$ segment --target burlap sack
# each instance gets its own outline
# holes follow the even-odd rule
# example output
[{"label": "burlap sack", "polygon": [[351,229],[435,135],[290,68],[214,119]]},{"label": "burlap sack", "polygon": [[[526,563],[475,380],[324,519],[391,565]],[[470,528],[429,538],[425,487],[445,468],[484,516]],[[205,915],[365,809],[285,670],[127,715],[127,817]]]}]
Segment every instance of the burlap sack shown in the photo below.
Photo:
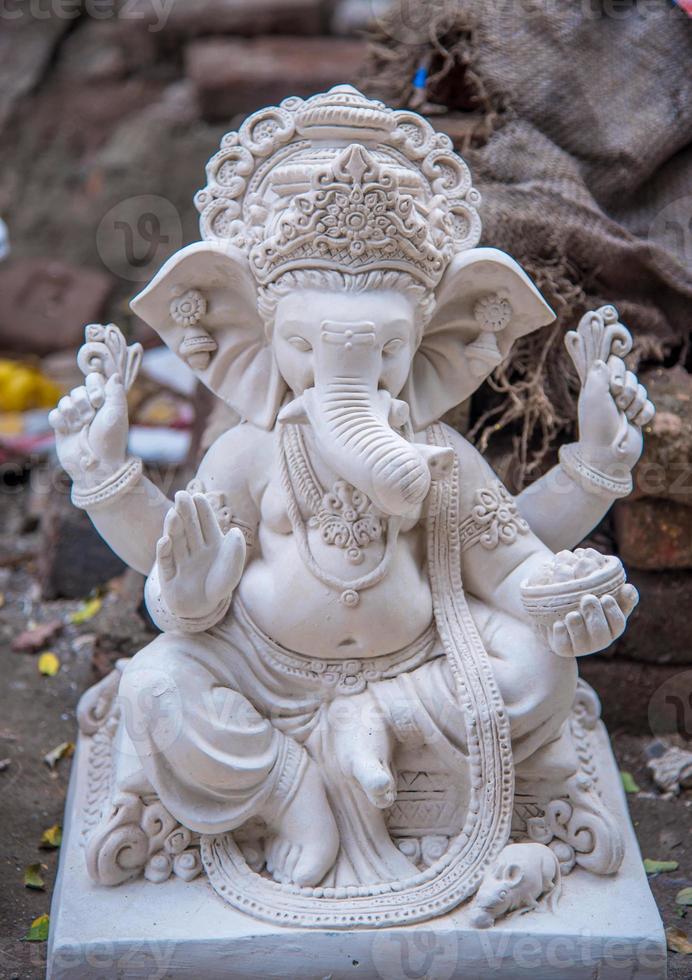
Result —
[{"label": "burlap sack", "polygon": [[418,0],[415,6],[402,0],[380,19],[372,37],[363,88],[394,105],[411,104],[414,72],[423,63],[430,67],[425,97],[454,111],[481,113],[475,138],[462,149],[482,196],[483,241],[510,252],[530,273],[558,315],[557,324],[524,339],[474,404],[475,434],[484,449],[492,433],[511,427],[520,481],[532,478],[552,460],[554,448],[573,424],[576,381],[561,340],[585,310],[611,301],[637,338],[631,365],[686,363],[692,312],[692,20],[666,0]]}]

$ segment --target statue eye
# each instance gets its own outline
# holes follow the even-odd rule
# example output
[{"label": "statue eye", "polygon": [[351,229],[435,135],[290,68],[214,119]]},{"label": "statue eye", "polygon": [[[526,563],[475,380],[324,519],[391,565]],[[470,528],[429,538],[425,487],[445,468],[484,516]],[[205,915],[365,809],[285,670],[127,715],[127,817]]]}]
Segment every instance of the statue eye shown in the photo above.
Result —
[{"label": "statue eye", "polygon": [[500,891],[500,898],[502,899],[506,898],[507,894],[507,893],[506,889],[504,889]]},{"label": "statue eye", "polygon": [[288,343],[289,343],[298,350],[304,352],[308,352],[312,351],[312,346],[304,338],[297,335],[295,335],[288,338]]},{"label": "statue eye", "polygon": [[399,351],[404,345],[404,341],[399,338],[393,338],[384,345],[383,350],[383,354],[393,354]]}]

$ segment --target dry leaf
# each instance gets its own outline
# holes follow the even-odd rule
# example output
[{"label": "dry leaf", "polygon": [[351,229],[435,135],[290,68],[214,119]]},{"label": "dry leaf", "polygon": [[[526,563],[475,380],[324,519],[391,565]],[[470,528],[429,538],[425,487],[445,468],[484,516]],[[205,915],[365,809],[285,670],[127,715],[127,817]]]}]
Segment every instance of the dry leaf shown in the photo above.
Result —
[{"label": "dry leaf", "polygon": [[85,623],[94,617],[100,611],[102,604],[102,599],[97,596],[85,601],[75,612],[70,615],[69,619],[72,624],[79,625]]},{"label": "dry leaf", "polygon": [[51,770],[55,769],[58,761],[64,757],[71,757],[74,752],[74,743],[70,742],[61,743],[44,756],[44,761]]},{"label": "dry leaf", "polygon": [[643,862],[645,870],[647,874],[654,874],[670,872],[678,870],[680,864],[676,861],[670,860],[660,860],[645,858]]},{"label": "dry leaf", "polygon": [[45,651],[39,656],[38,663],[38,669],[41,674],[45,676],[54,676],[59,672],[60,666],[60,661],[54,652],[50,651]]},{"label": "dry leaf", "polygon": [[676,895],[675,900],[677,905],[682,906],[692,906],[692,887],[687,887],[680,890]]},{"label": "dry leaf", "polygon": [[667,941],[667,946],[668,950],[686,955],[692,954],[692,944],[683,931],[676,926],[671,926],[665,929]]},{"label": "dry leaf", "polygon": [[4,593],[0,593],[0,608],[2,608],[5,604],[5,597]]},{"label": "dry leaf", "polygon": [[38,624],[24,631],[12,641],[11,647],[13,651],[34,653],[46,645],[61,629],[63,624],[60,620],[54,620],[47,623]]},{"label": "dry leaf", "polygon": [[24,885],[29,888],[37,890],[45,890],[45,882],[41,874],[43,866],[39,863],[35,863],[27,866],[24,870]]},{"label": "dry leaf", "polygon": [[45,849],[55,849],[61,846],[62,840],[62,827],[58,824],[56,824],[43,831],[39,846]]},{"label": "dry leaf", "polygon": [[39,942],[46,941],[48,937],[49,925],[49,914],[43,914],[34,919],[24,939],[25,941],[34,942]]},{"label": "dry leaf", "polygon": [[640,787],[639,787],[631,773],[626,771],[620,771],[623,787],[626,793],[636,793],[640,791]]}]

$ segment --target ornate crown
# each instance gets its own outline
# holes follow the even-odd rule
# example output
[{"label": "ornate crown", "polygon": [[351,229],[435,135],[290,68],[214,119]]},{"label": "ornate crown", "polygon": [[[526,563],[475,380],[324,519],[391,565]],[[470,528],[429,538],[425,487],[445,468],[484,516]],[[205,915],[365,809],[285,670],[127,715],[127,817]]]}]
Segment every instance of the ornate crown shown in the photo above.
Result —
[{"label": "ornate crown", "polygon": [[195,196],[203,239],[229,241],[245,251],[257,282],[265,286],[287,271],[298,268],[327,268],[349,273],[393,269],[407,272],[429,287],[435,287],[454,253],[476,246],[480,237],[479,194],[471,186],[470,173],[445,134],[435,133],[428,121],[408,110],[396,111],[366,98],[351,86],[341,86],[306,100],[290,97],[279,106],[264,109],[249,117],[237,132],[224,135],[220,151],[207,163],[207,186]]},{"label": "ornate crown", "polygon": [[258,281],[263,284],[294,268],[323,266],[346,272],[365,272],[375,269],[396,269],[409,271],[430,287],[437,283],[451,255],[451,245],[441,209],[429,211],[429,220],[417,209],[415,197],[400,188],[395,172],[378,163],[366,149],[358,144],[351,144],[338,155],[333,164],[318,170],[312,175],[310,191],[296,196],[285,211],[279,212],[268,237],[252,248],[249,255],[251,267]]}]

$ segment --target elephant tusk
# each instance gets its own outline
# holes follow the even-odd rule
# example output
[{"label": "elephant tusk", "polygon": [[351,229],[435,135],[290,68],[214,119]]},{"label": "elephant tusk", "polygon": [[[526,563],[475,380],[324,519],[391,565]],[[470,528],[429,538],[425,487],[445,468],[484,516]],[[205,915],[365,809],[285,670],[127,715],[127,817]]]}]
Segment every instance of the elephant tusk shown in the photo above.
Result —
[{"label": "elephant tusk", "polygon": [[277,418],[278,422],[284,424],[306,424],[309,422],[302,394],[281,408]]},{"label": "elephant tusk", "polygon": [[396,428],[401,428],[409,421],[410,415],[410,411],[408,403],[400,399],[392,398],[389,408],[389,421],[390,425]]}]

